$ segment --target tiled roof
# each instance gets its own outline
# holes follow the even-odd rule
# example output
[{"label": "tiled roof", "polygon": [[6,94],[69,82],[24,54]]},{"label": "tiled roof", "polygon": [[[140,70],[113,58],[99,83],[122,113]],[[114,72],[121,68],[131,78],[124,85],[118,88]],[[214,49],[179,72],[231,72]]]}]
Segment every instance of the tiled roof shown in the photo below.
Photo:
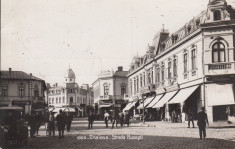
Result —
[{"label": "tiled roof", "polygon": [[0,74],[0,78],[3,79],[19,79],[32,80],[36,80],[45,81],[34,76],[30,76],[30,75],[24,72],[20,71],[1,71]]},{"label": "tiled roof", "polygon": [[114,74],[114,76],[126,77],[128,73],[128,71],[116,71]]}]

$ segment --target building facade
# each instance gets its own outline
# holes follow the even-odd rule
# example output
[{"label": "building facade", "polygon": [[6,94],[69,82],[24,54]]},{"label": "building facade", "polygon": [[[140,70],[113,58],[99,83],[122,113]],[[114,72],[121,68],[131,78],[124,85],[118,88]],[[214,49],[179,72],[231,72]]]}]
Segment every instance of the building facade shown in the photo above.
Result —
[{"label": "building facade", "polygon": [[127,75],[128,71],[123,71],[123,67],[118,67],[118,70],[115,72],[111,71],[107,71],[103,72],[99,75],[97,80],[92,84],[93,88],[94,96],[95,108],[95,112],[101,116],[101,119],[105,110],[111,110],[114,108],[115,108],[119,111],[121,111],[125,105],[125,98],[127,95],[128,88]]},{"label": "building facade", "polygon": [[8,71],[0,71],[0,106],[10,106],[8,105],[15,106],[19,106],[23,108],[25,114],[31,114],[31,111],[39,109],[43,109],[46,107],[45,98],[44,92],[46,92],[46,85],[45,81],[36,77],[31,74],[28,74],[24,72],[20,71],[13,71],[10,67]]},{"label": "building facade", "polygon": [[187,120],[187,116],[188,110],[193,111],[194,115],[203,107],[205,107],[210,122],[221,120],[232,120],[235,115],[235,90],[235,47],[235,10],[223,0],[210,0],[206,10],[191,20],[178,30],[171,34],[164,28],[158,33],[154,37],[152,44],[147,46],[147,50],[145,55],[140,57],[134,57],[128,75],[128,79],[130,100],[137,101],[141,99],[145,100],[144,102],[145,111],[149,117],[155,116],[160,119],[170,120],[172,111],[176,112],[182,121]]},{"label": "building facade", "polygon": [[92,106],[93,104],[92,94],[91,90],[87,84],[87,88],[79,87],[77,83],[76,82],[76,78],[75,74],[72,69],[69,68],[66,72],[64,78],[64,82],[63,86],[58,86],[57,82],[54,86],[53,86],[49,88],[48,93],[48,103],[49,107],[52,107],[50,109],[56,108],[57,109],[61,109],[67,107],[74,108],[76,112],[78,115],[79,116],[83,117],[87,115],[87,110],[86,110],[88,105]]}]

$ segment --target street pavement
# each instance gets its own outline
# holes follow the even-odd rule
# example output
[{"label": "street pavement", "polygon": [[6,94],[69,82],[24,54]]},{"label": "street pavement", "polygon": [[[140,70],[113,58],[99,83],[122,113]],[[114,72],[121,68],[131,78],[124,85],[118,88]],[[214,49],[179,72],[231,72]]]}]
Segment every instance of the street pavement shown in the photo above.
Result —
[{"label": "street pavement", "polygon": [[105,129],[105,125],[103,121],[95,121],[94,125],[92,130],[88,130],[87,126],[88,126],[87,118],[79,119],[76,117],[72,123],[71,132],[65,132],[65,136],[63,139],[59,139],[57,130],[55,137],[51,136],[46,136],[45,130],[44,126],[41,126],[39,134],[40,135],[33,138],[29,138],[29,142],[27,148],[41,148],[48,148],[52,149],[57,148],[85,149],[96,148],[100,149],[107,148],[153,148],[162,149],[160,148],[175,149],[188,148],[197,149],[220,148],[218,149],[226,148],[235,149],[235,128],[216,128],[212,127],[207,129],[207,135],[206,139],[201,140],[199,139],[198,128],[187,128],[187,123],[176,123],[156,122],[152,123],[148,122],[144,125],[140,123],[132,123],[129,128],[126,126],[122,127],[121,128],[119,124],[117,128],[111,129],[111,123],[109,123],[109,127]]}]

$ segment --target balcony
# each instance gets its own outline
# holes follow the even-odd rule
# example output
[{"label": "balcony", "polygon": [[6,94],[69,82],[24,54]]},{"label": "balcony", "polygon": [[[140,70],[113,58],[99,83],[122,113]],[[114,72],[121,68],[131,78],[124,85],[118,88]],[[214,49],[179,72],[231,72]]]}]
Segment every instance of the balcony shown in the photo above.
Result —
[{"label": "balcony", "polygon": [[230,62],[232,63],[223,63],[207,64],[205,66],[205,75],[219,75],[230,74],[234,74],[235,72],[235,62]]},{"label": "balcony", "polygon": [[226,63],[228,64],[211,64],[207,67],[210,67],[207,69],[212,70],[216,70],[227,69],[231,69],[231,63]]},{"label": "balcony", "polygon": [[100,96],[100,99],[103,100],[107,100],[112,99],[112,95],[103,95],[105,96]]}]

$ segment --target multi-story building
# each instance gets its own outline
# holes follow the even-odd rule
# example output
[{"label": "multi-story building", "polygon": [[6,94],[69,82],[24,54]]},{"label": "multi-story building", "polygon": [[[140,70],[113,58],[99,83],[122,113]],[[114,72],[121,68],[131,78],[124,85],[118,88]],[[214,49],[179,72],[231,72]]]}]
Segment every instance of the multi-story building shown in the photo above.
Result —
[{"label": "multi-story building", "polygon": [[107,71],[101,72],[101,73],[98,77],[98,79],[92,84],[93,88],[94,96],[95,109],[96,111],[101,117],[102,118],[104,110],[112,110],[112,108],[115,108],[120,111],[125,105],[125,99],[124,101],[127,91],[127,75],[128,71],[123,71],[123,67],[118,67],[118,70],[115,72],[111,71]]},{"label": "multi-story building", "polygon": [[[48,95],[48,105],[53,108],[50,109],[56,108],[54,110],[58,112],[58,110],[67,107],[74,108],[78,116],[82,116],[82,117],[87,115],[87,110],[86,112],[87,105],[92,105],[91,92],[88,90],[82,88],[84,87],[79,87],[75,80],[76,80],[76,78],[75,74],[71,68],[69,68],[66,72],[64,78],[64,85],[62,86],[58,86],[57,82],[53,87],[49,88]],[[89,85],[88,88],[89,90]]]},{"label": "multi-story building", "polygon": [[218,120],[232,120],[235,115],[235,89],[235,14],[235,10],[223,0],[210,0],[207,9],[191,20],[175,32],[171,34],[164,28],[158,33],[154,37],[152,44],[148,46],[146,54],[140,57],[134,57],[128,76],[129,90],[130,99],[136,101],[142,99],[146,99],[144,103],[145,110],[158,118],[169,119],[172,111],[176,111],[181,118],[182,121],[187,120],[187,114],[188,110],[194,111],[195,116],[201,107],[205,107],[210,122]]},{"label": "multi-story building", "polygon": [[6,106],[10,105],[15,106],[21,106],[24,110],[25,114],[31,114],[31,111],[39,109],[44,109],[46,105],[45,100],[44,92],[46,91],[46,85],[45,81],[34,76],[30,73],[30,74],[20,71],[13,71],[10,67],[8,71],[0,71],[0,106]]}]

